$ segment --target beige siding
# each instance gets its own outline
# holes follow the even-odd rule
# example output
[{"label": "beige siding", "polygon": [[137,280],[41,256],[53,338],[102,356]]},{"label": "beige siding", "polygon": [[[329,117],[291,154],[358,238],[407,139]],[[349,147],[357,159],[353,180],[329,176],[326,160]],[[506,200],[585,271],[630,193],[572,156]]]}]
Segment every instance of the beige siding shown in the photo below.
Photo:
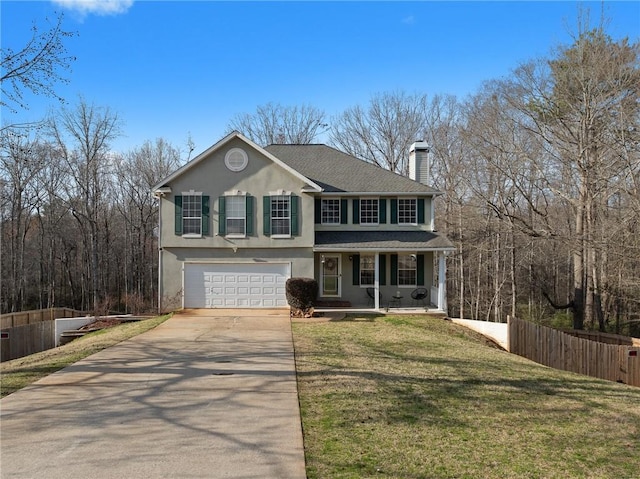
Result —
[{"label": "beige siding", "polygon": [[[314,210],[313,196],[300,191],[306,185],[298,178],[240,140],[234,139],[168,184],[173,192],[162,198],[162,247],[227,248],[255,248],[312,247],[314,239],[313,218]],[[263,197],[280,189],[290,191],[299,197],[299,235],[288,239],[276,239],[263,235]],[[254,211],[253,236],[242,239],[228,238],[218,235],[218,198],[231,190],[245,191],[254,198]],[[210,196],[210,235],[200,238],[184,238],[175,234],[175,215],[174,196],[192,190]],[[249,159],[247,168],[240,172],[233,172],[227,169],[224,163],[224,156],[228,150],[238,146],[247,152]]]},{"label": "beige siding", "polygon": [[183,267],[185,263],[193,262],[244,263],[262,263],[266,262],[281,263],[291,263],[291,277],[313,277],[314,272],[312,248],[306,248],[239,249],[234,253],[232,248],[165,248],[162,252],[162,267],[161,272],[163,284],[161,310],[168,311],[182,308],[182,297]]}]

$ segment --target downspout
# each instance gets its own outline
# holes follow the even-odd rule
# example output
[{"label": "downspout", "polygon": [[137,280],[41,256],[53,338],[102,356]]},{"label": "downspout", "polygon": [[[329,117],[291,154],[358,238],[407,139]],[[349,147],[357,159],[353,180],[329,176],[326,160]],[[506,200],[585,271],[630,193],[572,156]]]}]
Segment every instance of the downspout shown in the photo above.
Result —
[{"label": "downspout", "polygon": [[158,314],[162,314],[162,268],[162,245],[160,244],[160,240],[162,237],[162,197],[158,198],[158,208]]},{"label": "downspout", "polygon": [[158,211],[159,216],[158,223],[158,314],[162,314],[162,285],[163,283],[162,278],[163,266],[162,262],[163,258],[163,253],[161,245],[162,231],[162,211],[161,213],[163,194],[156,191],[155,195],[159,202]]}]

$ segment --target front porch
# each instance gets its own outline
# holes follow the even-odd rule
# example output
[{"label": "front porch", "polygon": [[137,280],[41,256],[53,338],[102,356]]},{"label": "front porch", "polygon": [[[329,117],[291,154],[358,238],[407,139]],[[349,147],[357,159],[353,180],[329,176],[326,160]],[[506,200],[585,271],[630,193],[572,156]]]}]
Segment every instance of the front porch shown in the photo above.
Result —
[{"label": "front porch", "polygon": [[369,312],[392,311],[402,314],[412,314],[430,312],[446,314],[446,260],[444,251],[419,250],[405,251],[319,251],[315,253],[315,277],[319,285],[319,292],[316,310],[346,309],[350,312]]},{"label": "front porch", "polygon": [[409,308],[420,310],[433,309],[447,313],[446,292],[446,254],[454,249],[446,237],[436,232],[420,230],[403,231],[391,230],[349,231],[317,231],[315,235],[314,258],[314,275],[319,285],[318,301],[345,301],[358,310],[381,311],[394,308],[400,309]]},{"label": "front porch", "polygon": [[365,315],[425,315],[446,317],[447,313],[434,306],[425,308],[419,307],[397,307],[383,308],[378,310],[373,308],[341,307],[332,308],[319,306],[321,307],[314,308],[314,312],[320,317],[328,317],[336,319],[344,318],[347,314],[354,315],[360,314]]}]

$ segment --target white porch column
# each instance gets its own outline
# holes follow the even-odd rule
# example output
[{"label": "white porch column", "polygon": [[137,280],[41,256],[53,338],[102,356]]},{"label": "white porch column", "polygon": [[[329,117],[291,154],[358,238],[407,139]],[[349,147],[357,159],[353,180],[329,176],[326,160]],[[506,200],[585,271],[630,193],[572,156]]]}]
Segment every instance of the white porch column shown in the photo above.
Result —
[{"label": "white porch column", "polygon": [[446,254],[443,252],[439,253],[438,288],[438,308],[446,313],[447,312],[446,277]]},{"label": "white porch column", "polygon": [[374,256],[375,259],[374,264],[374,307],[376,310],[380,309],[379,278],[379,254],[377,251]]}]

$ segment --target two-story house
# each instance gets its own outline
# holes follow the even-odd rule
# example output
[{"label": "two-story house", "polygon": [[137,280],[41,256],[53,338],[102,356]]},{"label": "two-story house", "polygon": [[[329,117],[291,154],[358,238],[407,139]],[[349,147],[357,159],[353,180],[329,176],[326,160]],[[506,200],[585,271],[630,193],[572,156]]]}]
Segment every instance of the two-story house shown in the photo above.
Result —
[{"label": "two-story house", "polygon": [[414,143],[410,153],[410,178],[401,176],[324,145],[271,145],[263,148],[234,131],[156,185],[152,191],[159,199],[159,298],[161,312],[178,308],[263,308],[286,307],[285,282],[288,277],[314,277],[319,283],[319,301],[337,301],[357,307],[385,308],[391,302],[409,305],[416,302],[410,294],[420,288],[427,289],[426,302],[446,312],[446,253],[454,249],[450,241],[434,230],[434,198],[441,193],[427,185],[429,168],[428,146],[423,142]]}]

